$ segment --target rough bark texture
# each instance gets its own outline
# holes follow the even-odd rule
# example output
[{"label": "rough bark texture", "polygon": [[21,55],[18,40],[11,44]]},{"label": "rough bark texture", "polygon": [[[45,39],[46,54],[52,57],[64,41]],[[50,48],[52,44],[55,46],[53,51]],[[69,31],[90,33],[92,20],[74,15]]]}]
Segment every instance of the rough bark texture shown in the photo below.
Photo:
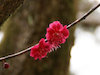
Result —
[{"label": "rough bark texture", "polygon": [[[0,45],[0,54],[1,56],[13,53],[21,50],[22,49],[26,48],[35,44],[39,41],[40,38],[45,37],[46,29],[50,23],[56,20],[58,20],[63,24],[68,24],[75,20],[76,12],[76,8],[75,8],[77,4],[76,0],[25,0],[23,7],[21,7],[18,13],[10,18],[4,25],[2,28],[4,32],[5,33],[4,38]],[[29,57],[29,53],[27,53],[21,56],[17,57],[13,59],[8,60],[8,61],[11,65],[9,69],[7,70],[2,69],[4,68],[0,68],[0,74],[3,75],[67,75],[69,74],[69,70],[70,52],[72,45],[73,47],[74,41],[74,33],[75,27],[73,27],[69,29],[70,31],[70,35],[65,44],[61,45],[62,47],[55,51],[49,54],[48,53],[48,57],[41,60],[42,61],[36,60],[36,62],[33,58]],[[2,65],[1,63],[0,67]]]},{"label": "rough bark texture", "polygon": [[14,13],[15,10],[22,4],[24,0],[0,0],[0,27],[2,23],[13,13]]}]

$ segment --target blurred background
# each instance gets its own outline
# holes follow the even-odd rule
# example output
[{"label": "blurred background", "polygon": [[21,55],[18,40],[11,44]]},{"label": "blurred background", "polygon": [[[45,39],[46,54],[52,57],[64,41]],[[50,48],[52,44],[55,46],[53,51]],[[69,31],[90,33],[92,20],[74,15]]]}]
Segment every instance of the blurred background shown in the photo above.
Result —
[{"label": "blurred background", "polygon": [[[20,56],[7,60],[6,61],[10,64],[10,68],[8,69],[4,69],[2,66],[2,62],[0,62],[0,75],[100,75],[100,70],[99,72],[100,66],[100,59],[99,61],[100,53],[100,23],[99,19],[100,15],[100,8],[99,8],[94,12],[86,19],[73,27],[72,26],[69,30],[70,32],[70,35],[65,44],[62,44],[60,48],[58,50],[51,53],[45,58],[41,60],[35,60],[29,56],[29,52]],[[50,23],[57,20],[61,22],[64,25],[69,24],[75,20],[80,17],[85,13],[92,7],[96,5],[100,2],[99,0],[24,0],[24,1],[23,5],[19,7],[13,15],[8,18],[5,22],[0,28],[0,57],[17,52],[27,48],[31,46],[37,44],[40,39],[45,37],[46,32],[46,28],[48,27]]]},{"label": "blurred background", "polygon": [[[99,72],[100,68],[100,18],[99,20],[100,16],[100,8],[99,8],[89,16],[88,17],[85,21],[83,21],[79,24],[77,26],[75,32],[75,43],[73,47],[72,46],[71,54],[70,69],[70,70],[72,74],[70,75],[100,75],[100,70]],[[81,16],[93,6],[94,6],[99,3],[100,3],[100,0],[82,0],[84,1],[80,1],[79,6],[79,10],[77,16],[78,17],[80,17]]]}]

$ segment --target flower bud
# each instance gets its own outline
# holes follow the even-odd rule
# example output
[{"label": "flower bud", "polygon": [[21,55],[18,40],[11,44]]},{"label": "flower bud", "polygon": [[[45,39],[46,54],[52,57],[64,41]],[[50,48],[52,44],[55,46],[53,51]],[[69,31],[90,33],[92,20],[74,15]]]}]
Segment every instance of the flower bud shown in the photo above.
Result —
[{"label": "flower bud", "polygon": [[3,68],[8,69],[9,68],[9,64],[6,62],[4,62],[3,67]]}]

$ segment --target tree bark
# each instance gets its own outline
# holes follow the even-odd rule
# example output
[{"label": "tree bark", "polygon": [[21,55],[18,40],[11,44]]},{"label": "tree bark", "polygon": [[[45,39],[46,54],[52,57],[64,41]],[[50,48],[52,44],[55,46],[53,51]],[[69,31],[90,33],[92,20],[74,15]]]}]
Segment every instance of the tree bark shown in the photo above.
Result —
[{"label": "tree bark", "polygon": [[[77,8],[74,8],[78,5],[77,4],[76,0],[29,0],[25,0],[25,3],[24,2],[23,7],[20,8],[18,13],[10,18],[4,25],[2,28],[2,29],[4,32],[4,36],[3,40],[0,45],[0,54],[1,56],[10,54],[16,52],[33,45],[37,43],[40,39],[41,38],[45,37],[46,29],[52,21],[59,20],[63,25],[68,24],[74,21],[75,19]],[[27,53],[18,57],[8,60],[8,61],[11,65],[9,69],[8,70],[4,70],[2,67],[0,70],[0,74],[3,75],[69,75],[69,71],[70,53],[71,47],[73,46],[74,42],[74,33],[75,27],[73,27],[69,29],[70,33],[70,35],[68,39],[67,38],[66,43],[61,45],[61,49],[60,47],[58,50],[51,53],[45,58],[41,60],[35,60],[29,56],[29,53]]]},{"label": "tree bark", "polygon": [[0,27],[2,23],[13,13],[14,13],[15,10],[22,4],[24,0],[0,0]]}]

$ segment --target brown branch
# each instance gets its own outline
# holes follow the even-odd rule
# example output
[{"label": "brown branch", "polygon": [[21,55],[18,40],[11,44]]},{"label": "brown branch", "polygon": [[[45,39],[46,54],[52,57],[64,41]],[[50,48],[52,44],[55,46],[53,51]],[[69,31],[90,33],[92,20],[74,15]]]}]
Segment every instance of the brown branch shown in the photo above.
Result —
[{"label": "brown branch", "polygon": [[94,11],[100,6],[100,2],[99,4],[92,8],[85,14],[80,18],[68,25],[67,28],[69,28],[80,22],[85,19]]},{"label": "brown branch", "polygon": [[14,13],[17,8],[22,4],[24,0],[0,0],[0,27],[4,21],[13,13]]},{"label": "brown branch", "polygon": [[[86,18],[94,11],[100,6],[100,3],[91,9],[84,15],[80,18],[75,21],[67,26],[67,30],[68,29],[76,24],[80,22]],[[17,53],[6,56],[0,58],[0,61],[11,58],[21,55],[29,51],[30,51],[33,46],[30,47]],[[47,41],[46,38],[45,41]]]}]

